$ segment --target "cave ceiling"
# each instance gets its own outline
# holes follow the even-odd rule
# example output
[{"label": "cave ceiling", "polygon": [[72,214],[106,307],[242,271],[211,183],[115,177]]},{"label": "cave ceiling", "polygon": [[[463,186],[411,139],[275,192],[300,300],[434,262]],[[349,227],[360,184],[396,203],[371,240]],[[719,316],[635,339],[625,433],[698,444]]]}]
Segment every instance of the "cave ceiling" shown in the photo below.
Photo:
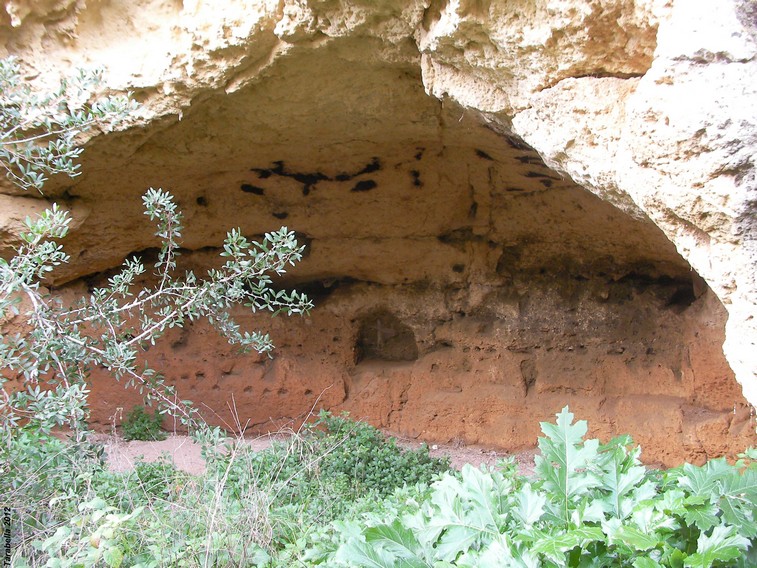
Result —
[{"label": "cave ceiling", "polygon": [[232,92],[210,91],[199,96],[179,115],[166,117],[145,126],[91,139],[85,150],[81,177],[52,179],[44,196],[70,206],[76,225],[66,243],[73,262],[56,272],[56,283],[114,268],[129,254],[157,246],[150,223],[142,214],[140,196],[151,186],[172,191],[185,215],[184,247],[200,256],[214,255],[229,228],[238,227],[251,237],[284,225],[296,231],[310,247],[305,260],[293,273],[294,280],[346,278],[392,285],[418,281],[462,282],[476,272],[484,280],[503,270],[539,271],[571,271],[579,276],[598,271],[616,279],[635,271],[654,276],[685,277],[688,266],[662,232],[650,222],[631,217],[545,166],[538,154],[523,141],[492,124],[480,112],[428,96],[407,44],[385,49],[374,40],[358,43],[342,40],[292,55]]}]

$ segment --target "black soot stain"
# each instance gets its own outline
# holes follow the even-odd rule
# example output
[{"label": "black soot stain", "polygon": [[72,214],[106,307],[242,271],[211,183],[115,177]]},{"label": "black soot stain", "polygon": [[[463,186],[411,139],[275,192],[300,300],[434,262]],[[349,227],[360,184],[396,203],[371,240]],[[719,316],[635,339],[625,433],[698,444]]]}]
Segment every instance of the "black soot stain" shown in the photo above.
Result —
[{"label": "black soot stain", "polygon": [[362,192],[369,191],[377,187],[377,183],[373,180],[361,180],[356,183],[354,187],[349,191],[354,192]]},{"label": "black soot stain", "polygon": [[[313,172],[301,172],[291,171],[286,168],[284,161],[281,160],[273,162],[273,167],[269,168],[259,168],[254,167],[249,170],[258,174],[259,179],[265,179],[275,176],[293,179],[302,185],[302,193],[305,197],[310,194],[312,190],[316,189],[317,184],[322,181],[349,181],[359,176],[377,171],[382,169],[382,165],[379,157],[373,157],[370,162],[357,171],[353,172],[343,172],[333,177],[333,178],[319,171]],[[248,187],[256,187],[249,184],[243,184]],[[243,191],[250,191],[245,189],[243,186]],[[366,189],[357,189],[360,191]]]},{"label": "black soot stain", "polygon": [[240,189],[244,192],[262,196],[265,192],[264,188],[245,183],[240,185]]}]

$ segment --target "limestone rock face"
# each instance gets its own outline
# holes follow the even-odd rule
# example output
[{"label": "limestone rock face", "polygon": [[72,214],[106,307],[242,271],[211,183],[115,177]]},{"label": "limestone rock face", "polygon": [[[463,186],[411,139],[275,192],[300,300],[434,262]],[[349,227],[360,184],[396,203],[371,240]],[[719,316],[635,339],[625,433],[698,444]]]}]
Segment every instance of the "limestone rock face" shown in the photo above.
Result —
[{"label": "limestone rock face", "polygon": [[[757,400],[757,366],[754,355],[757,326],[754,317],[757,294],[755,283],[755,149],[757,142],[756,82],[745,79],[757,73],[755,7],[752,2],[724,2],[714,14],[710,2],[677,2],[660,24],[654,60],[648,71],[631,85],[590,78],[571,80],[567,86],[539,93],[534,106],[514,117],[515,129],[538,149],[550,165],[566,173],[600,196],[627,195],[661,228],[696,271],[707,280],[729,310],[725,350],[750,402]],[[617,101],[610,113],[606,104],[608,97]],[[600,147],[608,159],[596,160]]]},{"label": "limestone rock face", "polygon": [[[146,354],[185,397],[204,402],[210,421],[232,423],[227,406],[232,396],[239,418],[262,430],[304,416],[312,407],[343,409],[403,435],[516,449],[534,445],[539,424],[567,404],[603,438],[629,431],[643,446],[648,460],[669,464],[737,451],[755,440],[751,403],[757,402],[755,296],[755,148],[757,141],[755,62],[757,31],[753,2],[724,0],[715,12],[704,0],[459,0],[437,1],[260,0],[232,1],[112,0],[108,2],[11,0],[5,3],[0,38],[2,55],[18,55],[35,82],[81,66],[104,66],[107,89],[130,92],[143,106],[119,132],[97,133],[87,141],[80,178],[51,180],[41,197],[3,185],[0,205],[1,254],[10,255],[23,217],[56,201],[71,209],[77,225],[65,244],[73,259],[51,282],[63,296],[84,293],[129,255],[157,246],[139,200],[147,187],[164,187],[174,193],[186,216],[184,264],[199,272],[213,265],[226,230],[237,226],[250,237],[286,224],[308,243],[307,258],[280,283],[310,292],[317,306],[307,319],[270,319],[239,313],[241,323],[270,331],[278,346],[275,359],[238,355],[201,324],[173,334]],[[98,371],[93,374],[93,419],[105,424],[116,408],[139,402]]]}]

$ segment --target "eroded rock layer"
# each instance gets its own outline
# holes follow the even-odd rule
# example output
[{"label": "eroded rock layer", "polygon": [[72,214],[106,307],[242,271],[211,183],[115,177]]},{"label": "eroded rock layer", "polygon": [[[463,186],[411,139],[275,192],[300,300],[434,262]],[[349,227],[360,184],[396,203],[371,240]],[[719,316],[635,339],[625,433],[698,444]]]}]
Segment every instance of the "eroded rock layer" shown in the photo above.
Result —
[{"label": "eroded rock layer", "polygon": [[[534,445],[539,425],[567,404],[603,438],[627,432],[644,445],[646,460],[668,464],[739,451],[754,440],[755,423],[732,368],[749,396],[756,368],[747,351],[754,345],[753,171],[754,111],[737,104],[756,88],[738,81],[754,64],[754,24],[744,2],[726,2],[714,39],[672,2],[619,0],[508,2],[284,2],[229,2],[223,11],[209,3],[160,1],[89,3],[72,0],[40,3],[7,2],[8,19],[0,34],[5,51],[22,56],[31,73],[91,63],[106,63],[109,88],[130,89],[144,106],[127,128],[88,140],[80,178],[50,180],[44,198],[5,187],[0,201],[4,254],[9,255],[23,218],[55,201],[70,208],[77,224],[65,244],[74,260],[55,275],[58,294],[77,294],[103,279],[130,254],[157,246],[139,198],[148,187],[165,187],[175,195],[186,216],[183,263],[199,273],[214,265],[226,230],[237,226],[250,237],[286,224],[308,245],[306,257],[280,284],[308,291],[317,305],[309,319],[269,319],[238,314],[243,325],[270,330],[278,348],[274,359],[237,355],[201,323],[174,333],[146,354],[183,396],[201,402],[209,420],[233,426],[230,401],[241,423],[266,430],[318,407],[345,410],[402,435],[515,449]],[[139,401],[97,369],[93,375],[93,420],[102,424]],[[674,105],[680,85],[696,86],[697,107],[688,115]],[[669,37],[677,29],[689,30],[689,44],[675,44]],[[717,75],[727,91],[700,88]],[[726,320],[731,331],[728,361],[723,354]]]}]

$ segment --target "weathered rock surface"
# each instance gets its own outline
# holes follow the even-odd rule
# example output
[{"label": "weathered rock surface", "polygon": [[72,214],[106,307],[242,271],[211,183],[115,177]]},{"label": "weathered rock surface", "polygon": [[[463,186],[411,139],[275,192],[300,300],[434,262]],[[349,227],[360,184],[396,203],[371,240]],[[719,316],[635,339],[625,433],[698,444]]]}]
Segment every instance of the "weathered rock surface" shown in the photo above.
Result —
[{"label": "weathered rock surface", "polygon": [[[511,448],[533,446],[541,421],[567,404],[603,438],[628,431],[643,445],[647,459],[667,464],[738,451],[755,440],[751,403],[757,402],[755,296],[755,148],[757,141],[755,62],[757,27],[753,2],[727,0],[713,13],[707,2],[606,0],[382,2],[300,0],[215,2],[50,0],[43,2],[8,1],[0,36],[3,53],[21,56],[32,78],[83,65],[105,65],[108,88],[131,91],[144,106],[129,127],[87,141],[81,178],[51,180],[44,198],[3,187],[0,214],[3,254],[9,254],[23,217],[55,200],[71,208],[78,224],[65,245],[75,260],[55,275],[64,295],[84,291],[130,254],[157,245],[138,198],[149,186],[170,188],[186,213],[185,264],[199,271],[213,264],[226,230],[237,226],[250,236],[287,224],[305,238],[310,253],[283,284],[310,291],[318,306],[308,319],[261,319],[239,314],[245,324],[270,330],[279,347],[275,359],[237,355],[201,324],[175,334],[147,354],[185,396],[205,403],[210,419],[232,423],[227,406],[232,394],[240,420],[262,430],[320,406],[345,410],[401,434]],[[115,409],[139,402],[97,371],[93,376],[93,418],[105,424]]]}]

